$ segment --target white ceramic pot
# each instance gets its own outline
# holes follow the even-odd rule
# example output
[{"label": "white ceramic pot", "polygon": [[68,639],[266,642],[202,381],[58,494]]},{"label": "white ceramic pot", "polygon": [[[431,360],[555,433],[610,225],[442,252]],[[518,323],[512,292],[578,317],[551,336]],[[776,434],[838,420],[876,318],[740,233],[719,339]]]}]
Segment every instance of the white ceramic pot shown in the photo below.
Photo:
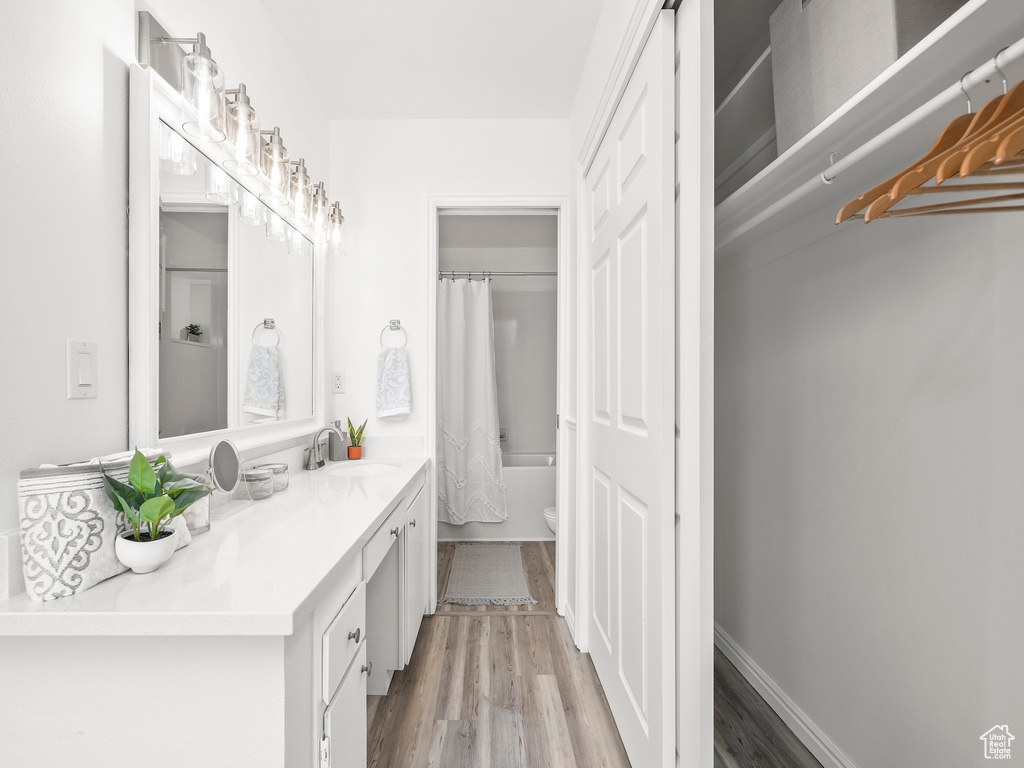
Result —
[{"label": "white ceramic pot", "polygon": [[119,535],[115,541],[115,552],[120,562],[136,573],[148,573],[155,570],[172,556],[175,550],[177,539],[172,528],[165,528],[164,532],[170,532],[169,536],[164,536],[156,541],[136,541],[133,534],[130,530]]}]

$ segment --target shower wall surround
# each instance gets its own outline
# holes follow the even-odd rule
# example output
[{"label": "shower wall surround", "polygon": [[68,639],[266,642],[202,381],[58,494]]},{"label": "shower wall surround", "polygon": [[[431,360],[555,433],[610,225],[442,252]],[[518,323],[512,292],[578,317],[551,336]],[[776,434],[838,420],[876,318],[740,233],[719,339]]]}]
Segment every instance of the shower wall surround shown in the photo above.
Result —
[{"label": "shower wall surround", "polygon": [[[46,462],[70,462],[127,448],[127,312],[125,287],[127,279],[127,144],[128,64],[135,60],[137,4],[126,0],[100,0],[90,3],[63,3],[56,15],[50,6],[30,3],[10,4],[0,31],[6,66],[4,141],[20,149],[10,155],[7,170],[12,177],[60,179],[59,191],[73,203],[64,207],[60,226],[54,226],[52,211],[15,186],[0,188],[0,210],[5,211],[5,253],[2,295],[7,320],[21,329],[5,338],[4,356],[20,365],[3,367],[2,387],[9,400],[17,405],[0,413],[0,432],[18,438],[0,442],[0,597],[21,589],[16,486],[19,470]],[[251,96],[264,112],[278,116],[282,131],[301,147],[311,167],[327,168],[329,150],[328,119],[281,34],[261,6],[238,0],[212,4],[201,0],[150,0],[144,5],[172,30],[192,32],[201,29],[217,41],[216,56],[228,73],[242,72],[260,89]],[[98,342],[97,399],[69,401],[65,396],[65,345],[68,338]],[[60,45],[40,46],[38,40],[58,40]]]},{"label": "shower wall surround", "polygon": [[542,291],[511,291],[502,289],[499,284],[522,278],[495,278],[492,282],[492,294],[497,372],[499,421],[507,437],[501,443],[503,454],[554,454],[556,450],[557,320],[557,294],[554,290]]}]

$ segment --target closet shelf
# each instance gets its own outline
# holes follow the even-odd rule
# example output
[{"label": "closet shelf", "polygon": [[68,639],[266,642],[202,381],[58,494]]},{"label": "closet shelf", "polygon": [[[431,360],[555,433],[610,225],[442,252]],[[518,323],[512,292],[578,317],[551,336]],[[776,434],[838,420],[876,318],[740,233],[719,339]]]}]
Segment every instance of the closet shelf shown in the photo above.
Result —
[{"label": "closet shelf", "polygon": [[[724,258],[741,251],[811,215],[819,213],[831,227],[837,206],[887,177],[893,167],[920,157],[921,142],[933,137],[947,122],[967,109],[963,100],[933,113],[930,118],[840,174],[832,183],[808,184],[828,171],[832,153],[850,153],[949,87],[963,75],[990,60],[997,51],[1024,38],[1024,4],[1018,0],[971,0],[815,129],[715,208],[716,257]],[[997,81],[972,87],[970,93],[975,109],[1001,91],[1001,83]],[[1021,78],[1021,64],[1006,67],[1011,83]],[[849,222],[840,226],[859,226],[860,222]]]}]

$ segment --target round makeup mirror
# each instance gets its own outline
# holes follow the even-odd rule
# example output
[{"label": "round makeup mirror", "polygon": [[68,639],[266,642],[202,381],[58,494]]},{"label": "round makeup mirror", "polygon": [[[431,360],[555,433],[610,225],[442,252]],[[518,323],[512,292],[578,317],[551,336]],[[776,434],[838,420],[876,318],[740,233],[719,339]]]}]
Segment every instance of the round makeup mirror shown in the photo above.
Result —
[{"label": "round makeup mirror", "polygon": [[210,457],[210,474],[212,482],[217,490],[230,494],[234,492],[238,486],[241,475],[241,457],[235,445],[229,440],[224,439],[216,443],[211,450]]}]

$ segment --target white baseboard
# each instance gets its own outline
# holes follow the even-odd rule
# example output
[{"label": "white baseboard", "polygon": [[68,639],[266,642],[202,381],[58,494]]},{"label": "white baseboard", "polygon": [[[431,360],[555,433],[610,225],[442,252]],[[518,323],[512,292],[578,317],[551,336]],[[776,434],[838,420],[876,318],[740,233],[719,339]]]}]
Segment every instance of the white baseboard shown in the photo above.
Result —
[{"label": "white baseboard", "polygon": [[725,631],[715,622],[715,644],[762,697],[825,768],[858,768],[857,764],[818,726],[789,697]]},{"label": "white baseboard", "polygon": [[575,642],[576,636],[575,618],[572,609],[567,602],[563,607],[563,617],[567,625],[574,643]]}]

